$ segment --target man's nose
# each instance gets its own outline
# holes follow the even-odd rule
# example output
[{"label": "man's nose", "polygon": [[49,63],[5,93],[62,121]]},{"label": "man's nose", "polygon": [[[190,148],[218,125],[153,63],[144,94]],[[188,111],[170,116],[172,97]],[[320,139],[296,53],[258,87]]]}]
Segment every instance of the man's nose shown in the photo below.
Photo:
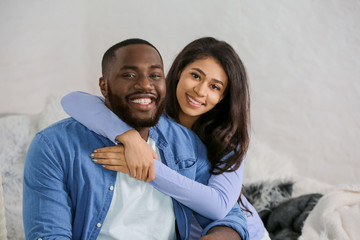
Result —
[{"label": "man's nose", "polygon": [[139,89],[146,90],[151,89],[153,88],[153,84],[152,83],[149,79],[148,76],[144,75],[140,75],[134,87],[137,89]]}]

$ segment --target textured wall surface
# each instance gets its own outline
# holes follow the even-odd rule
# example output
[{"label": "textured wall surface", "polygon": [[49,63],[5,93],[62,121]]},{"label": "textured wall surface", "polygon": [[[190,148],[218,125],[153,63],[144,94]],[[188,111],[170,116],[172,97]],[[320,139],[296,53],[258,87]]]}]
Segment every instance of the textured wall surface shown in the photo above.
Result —
[{"label": "textured wall surface", "polygon": [[360,125],[360,0],[334,0],[324,1],[316,0],[288,1],[229,0],[217,1],[200,0],[194,1],[141,0],[135,1],[89,1],[1,0],[0,5],[0,92],[0,113],[38,113],[43,109],[46,97],[52,93],[64,93],[74,90],[81,90],[99,94],[97,83],[100,75],[100,60],[103,53],[112,44],[129,37],[140,37],[148,40],[158,47],[162,53],[167,69],[175,56],[189,41],[202,36],[213,36],[226,41],[233,45],[246,65],[250,79],[252,102],[252,132],[273,149],[294,161],[303,174],[331,183],[346,183],[360,180]]}]

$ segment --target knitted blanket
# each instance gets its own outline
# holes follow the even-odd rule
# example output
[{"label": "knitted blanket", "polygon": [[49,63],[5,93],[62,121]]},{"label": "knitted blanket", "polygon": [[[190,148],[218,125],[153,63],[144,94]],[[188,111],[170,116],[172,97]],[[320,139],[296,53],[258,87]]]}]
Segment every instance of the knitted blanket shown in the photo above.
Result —
[{"label": "knitted blanket", "polygon": [[322,197],[308,217],[305,222],[300,240],[314,239],[327,240],[333,239],[350,240],[360,239],[360,230],[359,226],[360,220],[360,185],[349,185],[347,186],[341,186],[329,192]]}]

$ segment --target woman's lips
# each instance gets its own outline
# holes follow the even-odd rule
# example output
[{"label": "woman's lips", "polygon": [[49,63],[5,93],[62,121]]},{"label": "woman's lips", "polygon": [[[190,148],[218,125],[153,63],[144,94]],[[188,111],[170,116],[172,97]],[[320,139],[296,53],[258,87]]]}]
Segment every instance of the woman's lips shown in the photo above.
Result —
[{"label": "woman's lips", "polygon": [[205,105],[205,104],[201,102],[187,94],[186,93],[186,97],[188,101],[189,105],[193,106],[194,107],[198,108],[204,105]]}]

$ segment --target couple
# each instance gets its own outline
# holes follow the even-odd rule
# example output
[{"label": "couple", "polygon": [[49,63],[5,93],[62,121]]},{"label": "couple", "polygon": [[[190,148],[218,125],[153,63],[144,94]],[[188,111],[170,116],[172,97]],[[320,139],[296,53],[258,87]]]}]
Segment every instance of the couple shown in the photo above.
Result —
[{"label": "couple", "polygon": [[[28,238],[46,238],[106,239],[149,234],[152,239],[177,239],[199,238],[201,232],[208,235],[203,238],[225,234],[238,233],[242,239],[249,239],[244,216],[236,202],[242,186],[243,159],[248,145],[249,111],[249,98],[245,70],[238,56],[229,45],[211,38],[203,38],[194,41],[184,48],[175,60],[167,76],[167,94],[165,99],[166,89],[161,56],[154,46],[144,40],[134,39],[127,40],[113,46],[104,55],[102,63],[103,76],[100,80],[101,91],[105,98],[105,105],[98,97],[74,92],[63,99],[63,106],[68,113],[98,134],[90,131],[73,119],[64,119],[36,135],[29,149],[25,165],[24,180],[24,219],[25,231]],[[253,212],[247,219],[251,239],[261,239],[264,235],[264,228],[256,212],[243,196],[244,206]],[[128,175],[110,170],[119,170],[141,180],[153,181],[149,183],[135,180]],[[200,140],[185,127],[191,128],[207,146],[208,153]],[[103,147],[113,145],[111,141],[120,141],[124,146]],[[160,116],[166,101],[166,115]],[[86,156],[96,149],[91,155],[93,162],[89,161]],[[169,116],[184,126],[180,126],[171,120]]]}]

